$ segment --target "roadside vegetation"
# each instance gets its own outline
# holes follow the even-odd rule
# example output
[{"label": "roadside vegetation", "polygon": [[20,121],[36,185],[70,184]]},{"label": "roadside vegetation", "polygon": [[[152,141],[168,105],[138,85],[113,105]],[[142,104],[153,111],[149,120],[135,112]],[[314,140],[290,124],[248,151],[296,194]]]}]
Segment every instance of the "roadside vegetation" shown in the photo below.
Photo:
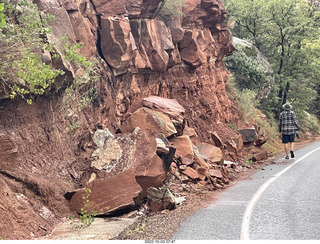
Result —
[{"label": "roadside vegetation", "polygon": [[[239,104],[246,113],[254,116],[252,106],[260,110],[267,116],[270,127],[276,130],[274,123],[278,119],[282,104],[289,101],[293,106],[302,127],[302,131],[314,134],[319,133],[320,99],[320,28],[319,22],[320,18],[319,7],[310,1],[296,0],[224,0],[228,15],[228,24],[232,29],[233,36],[246,40],[259,50],[272,66],[274,82],[269,84],[271,89],[266,96],[258,96],[258,92],[268,83],[270,74],[249,57],[256,54],[254,48],[236,46],[237,50],[232,56],[226,59],[226,65],[233,74],[233,83],[237,93]],[[243,103],[246,99],[252,102]]]}]

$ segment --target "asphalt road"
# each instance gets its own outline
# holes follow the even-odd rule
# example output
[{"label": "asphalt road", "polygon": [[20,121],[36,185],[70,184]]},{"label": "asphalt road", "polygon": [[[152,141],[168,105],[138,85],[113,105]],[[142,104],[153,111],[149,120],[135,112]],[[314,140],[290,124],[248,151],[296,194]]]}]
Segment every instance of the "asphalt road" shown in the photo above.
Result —
[{"label": "asphalt road", "polygon": [[295,152],[295,158],[290,160],[278,159],[276,163],[265,167],[254,174],[250,180],[241,181],[220,194],[217,200],[208,207],[197,212],[184,221],[171,239],[180,240],[270,240],[320,240],[320,141],[303,148]]}]

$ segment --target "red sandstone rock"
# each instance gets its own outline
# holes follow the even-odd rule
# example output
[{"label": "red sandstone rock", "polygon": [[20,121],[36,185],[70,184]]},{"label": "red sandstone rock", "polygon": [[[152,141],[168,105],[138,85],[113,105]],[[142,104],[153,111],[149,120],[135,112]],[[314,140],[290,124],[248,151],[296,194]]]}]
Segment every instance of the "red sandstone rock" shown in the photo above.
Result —
[{"label": "red sandstone rock", "polygon": [[220,162],[223,158],[222,152],[220,148],[217,147],[207,143],[200,143],[196,145],[199,151],[199,153],[205,158],[203,159],[207,159],[215,163],[218,162]]},{"label": "red sandstone rock", "polygon": [[152,19],[150,20],[146,20],[141,23],[140,30],[141,33],[140,36],[142,48],[145,52],[149,61],[151,66],[151,70],[156,71],[163,71],[167,69],[169,58],[167,51],[171,51],[175,49],[171,39],[171,35],[169,34],[169,30],[162,21]]},{"label": "red sandstone rock", "polygon": [[148,131],[151,135],[155,136],[158,134],[162,134],[166,137],[172,136],[173,135],[177,133],[177,132],[173,124],[169,118],[169,117],[160,112],[154,111],[150,109],[146,108],[141,108],[136,111],[125,121],[123,123],[121,126],[121,131],[124,132],[133,132],[133,130],[137,127],[141,128],[143,130]]},{"label": "red sandstone rock", "polygon": [[113,71],[115,75],[119,75],[127,72],[129,67],[129,63],[132,59],[133,54],[132,47],[135,43],[130,42],[134,39],[130,39],[130,25],[129,20],[125,18],[113,17],[101,17],[101,47],[102,53],[104,57],[107,61],[109,65],[113,66]]},{"label": "red sandstone rock", "polygon": [[195,163],[204,168],[205,168],[209,169],[210,165],[206,162],[205,161],[205,160],[200,157],[196,155],[194,158]]},{"label": "red sandstone rock", "polygon": [[212,139],[215,144],[215,146],[220,147],[224,146],[223,145],[223,143],[221,139],[216,131],[214,131],[210,133]]},{"label": "red sandstone rock", "polygon": [[210,176],[218,178],[223,178],[223,176],[220,170],[210,169],[209,168],[209,172]]},{"label": "red sandstone rock", "polygon": [[192,143],[196,145],[197,144],[199,143],[199,139],[197,134],[195,130],[194,129],[187,126],[186,125],[183,131],[183,135],[185,135],[189,136],[190,140],[191,138]]},{"label": "red sandstone rock", "polygon": [[209,176],[209,169],[206,167],[202,167],[198,166],[197,165],[196,170],[199,176],[200,180],[204,181],[206,178],[207,177]]},{"label": "red sandstone rock", "polygon": [[179,43],[179,44],[181,59],[190,66],[197,67],[206,62],[207,62],[206,55],[201,50],[197,40],[199,36],[199,32],[195,29],[193,30],[186,30],[182,39]]},{"label": "red sandstone rock", "polygon": [[165,209],[171,209],[176,206],[175,198],[168,188],[160,188],[150,187],[148,190],[147,195],[148,203],[151,211],[156,212]]},{"label": "red sandstone rock", "polygon": [[184,135],[185,136],[180,136],[170,139],[170,141],[172,144],[172,145],[176,147],[177,151],[176,150],[176,155],[183,157],[190,158],[192,159],[194,156],[194,154],[191,140],[190,139],[188,136]]},{"label": "red sandstone rock", "polygon": [[252,159],[254,160],[252,161],[261,161],[268,158],[268,154],[267,151],[264,151],[257,153],[253,155]]},{"label": "red sandstone rock", "polygon": [[[134,169],[130,169],[107,179],[103,179],[98,181],[94,181],[86,187],[91,190],[91,194],[89,198],[89,203],[86,209],[89,214],[95,211],[99,214],[103,214],[119,209],[135,205],[134,199],[138,197],[141,191],[141,187],[136,181],[134,171]],[[83,196],[85,196],[84,188],[75,193],[72,197],[70,201],[70,210],[78,212],[76,213],[81,213],[81,209],[84,206],[83,201]]]},{"label": "red sandstone rock", "polygon": [[192,168],[188,166],[187,165],[186,169],[184,169],[181,173],[187,176],[191,179],[194,180],[199,179],[199,175],[197,171]]},{"label": "red sandstone rock", "polygon": [[169,116],[175,127],[178,133],[178,135],[182,135],[184,129],[185,123],[184,115],[185,111],[185,109],[178,103],[176,99],[172,99],[164,98],[156,96],[149,96],[151,97],[144,98],[142,104],[143,106],[151,109],[157,111],[161,112]]},{"label": "red sandstone rock", "polygon": [[[181,116],[185,113],[185,109],[178,103],[176,99],[172,99],[164,98],[156,96],[151,96],[143,99],[143,106],[147,107],[154,110],[162,112],[168,115],[173,117],[173,118]],[[177,119],[180,120],[180,119],[181,118]]]},{"label": "red sandstone rock", "polygon": [[194,160],[190,158],[182,157],[181,158],[181,164],[189,166],[193,164],[194,162]]},{"label": "red sandstone rock", "polygon": [[241,135],[236,136],[238,137],[232,137],[231,140],[236,146],[236,152],[239,153],[242,151],[243,147],[243,140]]},{"label": "red sandstone rock", "polygon": [[97,11],[100,15],[108,17],[111,16],[116,16],[123,15],[127,13],[126,6],[126,0],[92,0],[92,2],[94,5]]},{"label": "red sandstone rock", "polygon": [[146,165],[144,170],[143,171],[141,166],[140,171],[136,171],[135,174],[136,180],[138,183],[142,188],[142,196],[146,196],[147,190],[150,187],[159,187],[163,185],[165,178],[165,172],[163,166],[163,160],[157,155],[155,155],[152,159],[151,157],[149,164]]}]

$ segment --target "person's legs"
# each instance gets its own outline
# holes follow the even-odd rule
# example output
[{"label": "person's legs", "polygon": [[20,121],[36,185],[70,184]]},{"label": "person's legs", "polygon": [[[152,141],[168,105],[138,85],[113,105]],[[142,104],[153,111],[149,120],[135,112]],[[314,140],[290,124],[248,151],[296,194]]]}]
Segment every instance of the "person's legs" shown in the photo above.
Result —
[{"label": "person's legs", "polygon": [[289,151],[290,147],[289,143],[285,143],[284,146],[285,150],[286,158],[289,157]]},{"label": "person's legs", "polygon": [[294,135],[290,135],[290,140],[289,138],[290,144],[290,152],[291,158],[294,158],[294,152],[293,151],[294,147],[294,143],[295,135],[293,134]]},{"label": "person's legs", "polygon": [[284,158],[289,159],[289,151],[290,147],[289,142],[289,136],[287,135],[282,134],[282,142],[284,145],[284,150],[285,148],[286,157]]},{"label": "person's legs", "polygon": [[290,145],[290,151],[293,151],[294,147],[294,142],[291,142]]}]

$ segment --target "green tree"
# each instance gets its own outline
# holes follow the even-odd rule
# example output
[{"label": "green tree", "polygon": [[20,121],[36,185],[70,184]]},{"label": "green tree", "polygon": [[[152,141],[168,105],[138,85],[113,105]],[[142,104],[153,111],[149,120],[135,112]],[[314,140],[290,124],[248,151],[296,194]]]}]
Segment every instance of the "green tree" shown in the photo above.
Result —
[{"label": "green tree", "polygon": [[318,46],[316,42],[319,38],[319,12],[310,2],[301,0],[225,0],[228,14],[234,19],[235,23],[233,34],[238,37],[250,39],[268,59],[272,66],[275,73],[275,83],[274,90],[267,100],[262,101],[263,109],[267,107],[273,111],[277,117],[283,103],[289,101],[296,105],[295,108],[299,110],[307,110],[316,98],[316,94],[313,89],[317,84],[320,77],[319,72],[318,54],[311,51],[312,43],[314,48]]}]

